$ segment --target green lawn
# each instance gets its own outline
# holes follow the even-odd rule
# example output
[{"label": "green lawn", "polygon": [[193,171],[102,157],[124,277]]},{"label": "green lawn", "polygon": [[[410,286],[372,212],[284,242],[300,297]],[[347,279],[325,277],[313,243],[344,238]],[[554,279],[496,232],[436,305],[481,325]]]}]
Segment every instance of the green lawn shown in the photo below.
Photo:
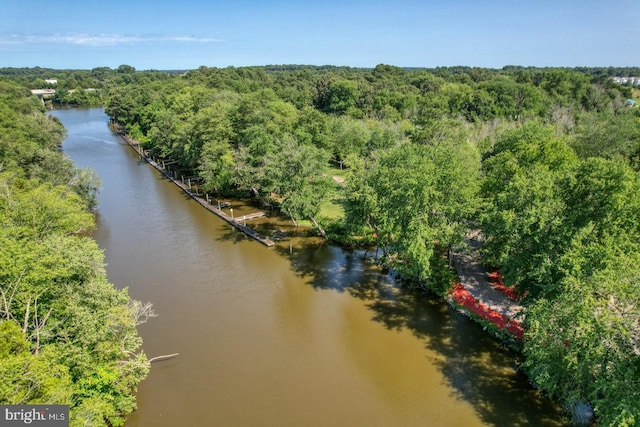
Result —
[{"label": "green lawn", "polygon": [[[330,198],[321,205],[319,213],[317,217],[320,222],[325,222],[328,220],[332,222],[340,219],[344,217],[344,210],[341,202],[344,196],[342,193],[343,184],[336,183],[335,188]],[[331,168],[329,174],[333,177],[338,177],[344,180],[347,176],[347,171],[336,168]],[[311,222],[304,218],[300,223],[301,225],[311,227]]]},{"label": "green lawn", "polygon": [[339,198],[335,197],[331,199],[333,200],[329,200],[322,204],[320,212],[319,217],[323,218],[327,218],[332,220],[337,219],[344,217],[344,210]]},{"label": "green lawn", "polygon": [[342,201],[344,197],[343,191],[344,183],[348,176],[348,169],[341,169],[337,167],[331,167],[329,171],[332,177],[337,177],[342,183],[336,182],[335,188],[331,198],[322,205],[319,216],[322,218],[327,218],[331,220],[339,219],[344,217],[344,210],[342,205]]}]

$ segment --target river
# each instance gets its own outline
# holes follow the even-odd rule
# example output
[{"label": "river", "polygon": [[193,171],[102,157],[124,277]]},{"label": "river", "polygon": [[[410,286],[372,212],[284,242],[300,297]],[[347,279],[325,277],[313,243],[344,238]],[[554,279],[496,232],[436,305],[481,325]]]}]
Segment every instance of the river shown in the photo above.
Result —
[{"label": "river", "polygon": [[432,296],[401,291],[390,275],[363,261],[361,252],[346,251],[313,239],[295,239],[290,253],[289,241],[268,248],[248,238],[205,210],[143,161],[107,127],[108,118],[102,109],[70,109],[50,112],[61,120],[69,132],[62,149],[78,166],[94,168],[103,181],[94,237],[105,252],[108,279],[118,287],[127,287],[132,298],[152,302],[158,315],[139,328],[148,357],[179,352],[175,359],[155,363],[137,393],[138,409],[127,419],[127,427],[225,426],[558,426],[564,424],[556,407],[530,387],[524,376],[515,370],[517,355],[500,347],[475,324]]}]

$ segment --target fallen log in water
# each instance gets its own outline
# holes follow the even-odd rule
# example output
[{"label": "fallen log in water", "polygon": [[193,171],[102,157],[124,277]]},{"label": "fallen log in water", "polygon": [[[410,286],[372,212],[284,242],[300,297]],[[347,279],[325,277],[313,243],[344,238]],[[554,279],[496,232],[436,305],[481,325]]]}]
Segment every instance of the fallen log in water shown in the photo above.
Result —
[{"label": "fallen log in water", "polygon": [[149,364],[156,362],[170,359],[175,357],[179,355],[179,353],[173,353],[175,354],[162,355],[154,357],[148,360]]}]

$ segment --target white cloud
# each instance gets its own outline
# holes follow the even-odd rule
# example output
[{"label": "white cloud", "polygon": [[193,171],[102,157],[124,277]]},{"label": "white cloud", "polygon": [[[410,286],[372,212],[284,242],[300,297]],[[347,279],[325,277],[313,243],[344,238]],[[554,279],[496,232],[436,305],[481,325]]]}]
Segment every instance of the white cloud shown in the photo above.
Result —
[{"label": "white cloud", "polygon": [[51,35],[20,35],[0,36],[0,45],[41,44],[65,44],[85,46],[110,46],[122,44],[129,44],[159,42],[207,43],[222,42],[223,40],[214,38],[189,36],[136,36],[116,34],[55,34]]},{"label": "white cloud", "polygon": [[207,43],[218,42],[222,42],[225,40],[214,38],[201,37],[187,36],[176,36],[172,37],[161,38],[157,40],[164,41],[171,41],[186,42]]}]

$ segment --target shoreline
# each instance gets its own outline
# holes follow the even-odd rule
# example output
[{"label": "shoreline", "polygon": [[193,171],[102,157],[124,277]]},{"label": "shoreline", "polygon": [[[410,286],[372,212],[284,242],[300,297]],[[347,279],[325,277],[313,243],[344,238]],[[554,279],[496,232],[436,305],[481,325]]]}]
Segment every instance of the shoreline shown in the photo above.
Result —
[{"label": "shoreline", "polygon": [[274,246],[275,242],[262,235],[239,221],[243,219],[246,224],[247,215],[238,218],[234,218],[223,211],[210,204],[207,200],[202,198],[187,185],[170,175],[165,168],[150,157],[140,148],[141,143],[134,140],[126,134],[114,129],[114,130],[127,144],[131,148],[144,160],[150,165],[160,172],[163,176],[169,180],[181,189],[204,208],[217,216],[249,237],[259,242],[268,247]]}]

